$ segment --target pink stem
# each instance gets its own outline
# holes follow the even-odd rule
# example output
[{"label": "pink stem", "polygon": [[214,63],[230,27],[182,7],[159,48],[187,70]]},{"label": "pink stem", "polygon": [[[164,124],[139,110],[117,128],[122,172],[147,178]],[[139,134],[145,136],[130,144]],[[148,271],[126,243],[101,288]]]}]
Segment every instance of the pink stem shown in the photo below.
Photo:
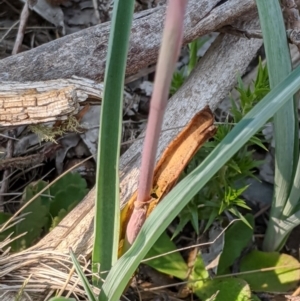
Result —
[{"label": "pink stem", "polygon": [[124,250],[127,250],[132,244],[139,232],[146,218],[147,208],[144,206],[150,198],[151,189],[153,184],[153,177],[157,148],[164,114],[167,104],[170,86],[177,59],[179,55],[182,42],[185,9],[188,0],[170,0],[167,8],[165,25],[163,35],[162,43],[159,55],[153,93],[151,101],[149,118],[143,150],[137,199],[135,203],[135,207],[127,226]]},{"label": "pink stem", "polygon": [[149,199],[152,186],[153,173],[154,171],[157,148],[165,110],[168,101],[169,89],[171,83],[172,77],[180,51],[181,47],[183,33],[184,17],[187,0],[171,0],[168,4],[162,42],[157,67],[153,93],[151,98],[150,111],[143,151],[138,190],[137,203],[145,202]]}]

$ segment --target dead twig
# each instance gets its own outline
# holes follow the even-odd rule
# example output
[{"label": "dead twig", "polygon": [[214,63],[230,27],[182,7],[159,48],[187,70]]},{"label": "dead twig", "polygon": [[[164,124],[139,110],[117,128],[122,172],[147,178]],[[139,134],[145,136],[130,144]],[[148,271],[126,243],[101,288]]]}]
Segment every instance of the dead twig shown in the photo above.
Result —
[{"label": "dead twig", "polygon": [[18,23],[19,25],[20,20],[19,20],[15,22],[12,26],[8,28],[6,33],[4,34],[0,40],[0,43],[3,41],[14,28]]},{"label": "dead twig", "polygon": [[4,1],[8,7],[9,6],[16,14],[20,14],[20,11],[16,8],[10,3],[12,1],[5,0]]},{"label": "dead twig", "polygon": [[12,53],[13,55],[18,53],[20,52],[23,40],[26,27],[26,25],[29,15],[29,11],[28,2],[25,2],[20,18],[20,22],[18,32],[14,46]]},{"label": "dead twig", "polygon": [[101,20],[99,11],[98,0],[93,0],[93,4],[96,18],[97,18],[99,25],[101,22]]},{"label": "dead twig", "polygon": [[19,169],[23,169],[30,166],[33,166],[44,161],[44,155],[42,154],[33,154],[35,155],[31,155],[24,157],[4,158],[6,159],[1,160],[0,165],[0,171],[3,170],[5,170],[13,168]]},{"label": "dead twig", "polygon": [[251,39],[251,38],[262,39],[262,34],[261,30],[255,30],[241,29],[234,27],[230,25],[227,25],[217,30],[218,32],[225,33],[241,37]]},{"label": "dead twig", "polygon": [[23,169],[25,168],[34,166],[44,161],[49,158],[53,157],[55,153],[61,146],[58,144],[53,144],[43,150],[43,151],[37,154],[30,155],[22,157],[6,158],[0,161],[0,171],[2,170],[11,168],[24,170]]},{"label": "dead twig", "polygon": [[[111,23],[107,22],[64,37],[23,53],[21,61],[18,55],[7,58],[0,61],[0,80],[11,81],[37,81],[61,78],[69,78],[75,74],[81,77],[102,81],[104,76],[104,67],[106,62],[107,46]],[[207,34],[224,26],[231,24],[236,20],[242,21],[249,20],[256,9],[256,3],[252,0],[232,0],[216,6],[219,0],[189,0],[186,16],[185,29],[183,38],[184,44],[188,43],[203,35]],[[156,63],[163,25],[163,21],[165,18],[165,6],[145,11],[135,15],[132,25],[132,31],[129,48],[126,75],[129,76],[148,66]],[[48,67],[51,62],[51,68]]]}]

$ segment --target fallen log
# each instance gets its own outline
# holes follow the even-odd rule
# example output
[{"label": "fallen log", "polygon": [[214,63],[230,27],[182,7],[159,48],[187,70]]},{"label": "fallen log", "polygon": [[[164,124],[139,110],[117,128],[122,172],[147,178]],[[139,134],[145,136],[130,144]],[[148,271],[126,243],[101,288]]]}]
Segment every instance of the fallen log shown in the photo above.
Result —
[{"label": "fallen log", "polygon": [[[110,27],[110,23],[108,22],[78,32],[53,41],[28,51],[0,60],[0,81],[40,81],[64,78],[70,78],[75,75],[79,77],[87,78],[99,81],[103,80]],[[190,0],[187,8],[183,41],[186,44],[197,38],[229,24],[256,9],[255,1],[251,0],[229,0],[219,6],[216,6],[221,0]],[[135,15],[132,26],[126,73],[126,75],[130,75],[134,74],[147,66],[156,62],[161,39],[165,10],[165,6],[153,9]]]},{"label": "fallen log", "polygon": [[[22,81],[22,83],[14,82],[0,82],[0,126],[13,126],[33,124],[66,119],[71,115],[77,114],[81,103],[90,97],[101,100],[103,87],[87,80],[61,79],[53,80],[59,74],[63,77],[68,77],[77,73],[72,69],[75,64],[70,64],[68,69],[60,70],[63,66],[60,56],[68,50],[70,57],[78,55],[75,53],[80,50],[80,45],[87,43],[85,34],[81,31],[76,39],[78,44],[71,50],[66,45],[72,45],[72,35],[52,42],[53,43],[63,43],[59,50],[48,51],[51,47],[51,43],[21,54],[5,60],[0,61],[0,67],[3,63],[0,80],[14,79]],[[236,6],[234,0],[210,10],[218,1],[210,1],[210,6],[205,6],[205,1],[190,2],[185,35],[187,43],[198,35],[225,25],[228,21],[242,13],[245,9],[249,9],[253,6],[250,1],[241,6]],[[164,8],[149,11],[142,19],[150,26],[140,26],[134,23],[132,33],[131,44],[137,46],[131,46],[128,64],[130,68],[136,65],[134,62],[148,63],[139,57],[144,54],[146,58],[152,57],[149,48],[158,49],[163,16],[156,16],[164,13]],[[154,42],[141,44],[139,40],[144,29],[152,26],[156,17],[158,18],[159,30],[145,32],[145,34],[155,35]],[[197,23],[193,16],[196,8],[201,9],[205,17]],[[104,38],[102,44],[104,48],[108,37],[109,24],[106,24],[102,34]],[[48,77],[53,79],[49,81],[39,82],[24,82],[24,80],[48,79]],[[88,59],[88,54],[77,60],[79,64]],[[91,65],[99,72],[103,72],[104,68],[97,68],[97,63]],[[130,59],[132,51],[137,53],[132,63]],[[56,56],[49,69],[48,62]],[[135,51],[136,47],[140,47],[145,52]],[[104,52],[99,62],[105,61]],[[69,60],[64,58],[64,64],[69,64]],[[36,64],[42,68],[40,74],[37,68]],[[136,28],[139,28],[139,35],[136,35]],[[21,73],[23,66],[27,73]],[[85,76],[93,77],[92,72]],[[84,72],[84,68],[80,68],[80,72]],[[93,53],[94,57],[97,58],[97,53]],[[15,73],[14,66],[19,70]],[[136,16],[136,22],[141,19]],[[81,37],[81,42],[78,42],[79,37]],[[100,25],[100,31],[104,25]],[[31,68],[35,75],[31,74]],[[144,67],[139,65],[135,68]],[[89,49],[94,48],[90,45]]]}]

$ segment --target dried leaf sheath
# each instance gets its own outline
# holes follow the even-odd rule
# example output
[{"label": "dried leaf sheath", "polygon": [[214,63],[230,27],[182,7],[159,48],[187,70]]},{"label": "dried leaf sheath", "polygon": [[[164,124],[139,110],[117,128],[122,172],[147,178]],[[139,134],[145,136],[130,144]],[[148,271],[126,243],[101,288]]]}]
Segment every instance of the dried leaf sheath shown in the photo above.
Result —
[{"label": "dried leaf sheath", "polygon": [[135,221],[137,224],[143,215],[149,215],[155,207],[161,200],[172,188],[176,183],[180,174],[198,150],[207,140],[213,136],[215,132],[215,128],[213,124],[214,118],[212,112],[207,105],[205,108],[196,114],[188,124],[169,145],[164,152],[155,169],[153,183],[153,196],[155,195],[146,206],[140,206],[136,204],[137,192],[134,193],[128,203],[123,209],[121,213],[120,249],[125,235],[125,231],[127,227],[130,216],[134,213],[137,217]]}]

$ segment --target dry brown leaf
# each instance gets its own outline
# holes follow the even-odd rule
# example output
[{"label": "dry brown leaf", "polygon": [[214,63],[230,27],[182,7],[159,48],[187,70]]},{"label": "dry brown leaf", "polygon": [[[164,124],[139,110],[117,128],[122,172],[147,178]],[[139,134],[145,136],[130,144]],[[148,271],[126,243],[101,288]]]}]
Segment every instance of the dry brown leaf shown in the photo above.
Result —
[{"label": "dry brown leaf", "polygon": [[[213,136],[216,130],[214,124],[214,118],[213,114],[207,105],[204,109],[197,113],[187,125],[169,145],[162,155],[155,169],[154,173],[152,197],[147,210],[147,217],[162,199],[175,185],[181,173],[198,150],[207,140]],[[125,234],[125,230],[127,226],[130,217],[134,209],[134,203],[137,197],[137,191],[135,191],[128,203],[123,209],[121,213],[120,248],[121,249]]]}]

